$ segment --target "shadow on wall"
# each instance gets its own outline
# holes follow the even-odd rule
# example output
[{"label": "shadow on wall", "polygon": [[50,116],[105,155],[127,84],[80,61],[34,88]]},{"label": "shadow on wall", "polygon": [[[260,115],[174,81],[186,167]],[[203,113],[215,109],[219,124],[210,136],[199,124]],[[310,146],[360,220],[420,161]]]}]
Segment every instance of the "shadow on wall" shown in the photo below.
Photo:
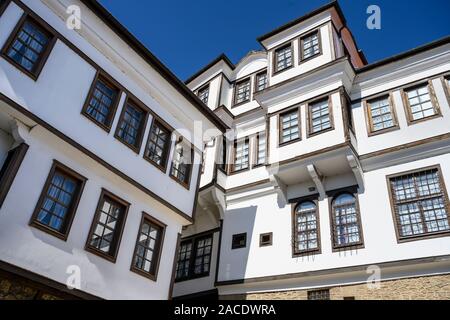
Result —
[{"label": "shadow on wall", "polygon": [[[222,234],[221,257],[219,272],[219,281],[224,281],[236,279],[241,279],[245,277],[250,251],[250,246],[253,237],[257,237],[258,235],[253,235],[257,209],[257,205],[243,208],[227,210],[225,214],[227,217],[224,221]],[[246,233],[245,246],[233,249],[233,236]]]}]

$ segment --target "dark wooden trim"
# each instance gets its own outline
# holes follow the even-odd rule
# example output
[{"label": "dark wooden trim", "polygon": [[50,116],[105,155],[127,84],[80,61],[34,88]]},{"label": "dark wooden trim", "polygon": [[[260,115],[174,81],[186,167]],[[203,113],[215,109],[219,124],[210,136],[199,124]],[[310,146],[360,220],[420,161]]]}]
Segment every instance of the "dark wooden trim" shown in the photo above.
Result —
[{"label": "dark wooden trim", "polygon": [[7,8],[10,3],[10,1],[8,0],[4,0],[0,1],[0,16],[1,18],[4,12],[5,12]]},{"label": "dark wooden trim", "polygon": [[[364,238],[361,217],[361,211],[359,203],[358,195],[357,191],[358,187],[356,186],[349,186],[351,187],[339,188],[341,189],[327,191],[329,211],[329,215],[332,241],[332,252],[338,252],[348,250],[353,250],[364,249]],[[356,243],[342,245],[338,245],[335,241],[335,224],[333,203],[336,198],[343,194],[348,194],[352,195],[355,199],[355,205],[357,220],[357,225],[358,223],[360,241]]]},{"label": "dark wooden trim", "polygon": [[[268,68],[266,67],[261,70],[255,72],[254,75],[254,88],[253,92],[254,94],[259,92],[263,90],[268,87],[269,83],[269,77]],[[266,86],[264,89],[258,90],[258,77],[264,74],[265,74],[266,74],[267,79],[266,83],[267,82]]]},{"label": "dark wooden trim", "polygon": [[372,265],[375,264],[382,268],[398,267],[402,267],[410,265],[436,262],[444,259],[448,260],[450,259],[450,255],[443,255],[439,256],[435,256],[420,258],[407,259],[384,262],[372,262],[368,264],[333,268],[322,270],[308,271],[271,276],[267,276],[247,278],[243,278],[223,281],[219,281],[214,284],[217,286],[222,286],[239,284],[256,283],[279,280],[296,279],[308,277],[323,276],[332,274],[337,275],[349,272],[361,272],[366,274],[367,268]]},{"label": "dark wooden trim", "polygon": [[[81,114],[96,124],[108,133],[110,132],[113,122],[115,118],[117,109],[121,99],[122,91],[109,76],[101,71],[97,71],[88,93],[87,97],[82,109]],[[110,86],[116,90],[116,97],[114,101],[112,101],[110,112],[109,112],[106,125],[98,121],[87,112],[88,107],[93,94],[96,87],[96,85],[99,80],[105,83]]]},{"label": "dark wooden trim", "polygon": [[[277,123],[278,127],[277,129],[278,133],[278,148],[285,146],[292,143],[298,142],[302,140],[301,123],[301,106],[298,104],[294,105],[296,106],[292,106],[283,111],[283,112],[278,114],[278,119]],[[296,109],[297,109],[298,119],[298,124],[297,122],[298,128],[298,138],[290,140],[285,142],[281,142],[282,138],[282,117],[287,114],[292,113]]]},{"label": "dark wooden trim", "polygon": [[43,290],[49,290],[51,294],[57,295],[57,296],[67,300],[76,300],[80,299],[87,300],[103,300],[102,298],[77,289],[68,289],[67,285],[61,283],[28,270],[16,266],[4,261],[0,261],[0,275],[5,272],[9,274],[16,279],[22,279],[27,282],[28,285],[30,281],[33,286]]},{"label": "dark wooden trim", "polygon": [[[148,108],[139,101],[127,96],[122,108],[121,114],[118,121],[115,132],[114,137],[123,144],[132,150],[137,154],[139,154],[142,146],[142,142],[144,137],[147,125],[149,114]],[[136,139],[136,144],[132,145],[122,139],[119,135],[120,125],[124,118],[128,104],[139,109],[144,113],[142,121],[140,125]]]},{"label": "dark wooden trim", "polygon": [[216,227],[216,228],[209,229],[205,231],[203,231],[199,233],[184,237],[181,237],[181,241],[191,240],[191,239],[204,236],[205,235],[209,235],[215,233],[220,232],[220,227]]},{"label": "dark wooden trim", "polygon": [[[56,160],[53,160],[53,163],[45,183],[42,189],[40,196],[30,220],[29,225],[67,242],[70,231],[84,188],[85,184],[88,179]],[[49,227],[37,221],[37,218],[47,194],[48,189],[56,170],[60,170],[65,174],[77,180],[79,184],[74,194],[71,205],[64,219],[63,224],[62,231],[60,232]]]},{"label": "dark wooden trim", "polygon": [[[174,155],[175,157],[176,147],[179,144],[184,144],[190,148],[191,158],[191,162],[189,166],[188,181],[185,182],[181,181],[176,177],[172,174],[173,167],[174,163],[174,159],[172,159],[169,176],[172,179],[182,186],[188,190],[190,190],[190,186],[194,167],[195,153],[195,148],[192,143],[188,142],[190,141],[184,142],[184,138],[180,137],[175,144],[174,149]],[[201,176],[200,171],[196,179],[200,180]],[[199,170],[201,170],[201,167],[199,167]],[[192,213],[195,214],[195,212]]]},{"label": "dark wooden trim", "polygon": [[[288,70],[294,68],[295,62],[294,55],[294,51],[293,40],[290,40],[278,46],[271,50],[269,54],[273,55],[272,56],[272,77],[273,77],[282,73],[283,72]],[[292,48],[291,49],[291,65],[281,70],[278,70],[276,66],[277,66],[276,52],[283,49],[284,49],[288,47]],[[258,91],[261,92],[263,91]]]},{"label": "dark wooden trim", "polygon": [[444,203],[446,208],[447,216],[448,223],[450,224],[450,203],[442,171],[440,164],[436,164],[431,166],[415,169],[393,174],[386,176],[387,188],[389,195],[391,210],[397,242],[398,244],[412,241],[430,239],[434,238],[450,236],[450,230],[444,231],[434,232],[417,235],[410,236],[406,236],[402,237],[399,232],[400,226],[398,222],[398,217],[394,199],[394,193],[391,186],[390,180],[397,177],[414,173],[417,173],[429,170],[433,170],[436,169],[439,177],[439,184],[442,191],[442,195],[444,199]]},{"label": "dark wooden trim", "polygon": [[172,267],[172,271],[171,278],[168,295],[168,300],[173,300],[173,292],[176,274],[177,265],[181,240],[181,233],[178,233],[177,236],[176,246],[174,252],[174,257]]},{"label": "dark wooden trim", "polygon": [[[396,109],[393,97],[393,92],[389,92],[370,98],[372,99],[367,99],[363,100],[363,104],[365,113],[366,125],[368,137],[369,137],[397,130],[401,129],[400,128],[397,116]],[[383,98],[387,98],[389,102],[389,105],[394,125],[392,127],[386,128],[376,131],[374,131],[373,124],[372,115],[370,107],[371,103],[376,100],[385,99]]]},{"label": "dark wooden trim", "polygon": [[223,219],[220,219],[219,224],[219,230],[220,228],[219,235],[219,240],[217,254],[216,262],[215,275],[215,279],[214,283],[216,283],[218,282],[218,278],[220,266],[220,260],[222,244],[223,226]]},{"label": "dark wooden trim", "polygon": [[[229,166],[229,170],[228,175],[232,175],[244,172],[250,170],[251,166],[251,153],[250,142],[250,138],[251,137],[247,136],[242,138],[236,139],[234,141],[233,146],[231,154],[232,156],[231,158],[232,162]],[[245,142],[243,143],[248,145],[248,161],[247,168],[243,168],[238,170],[235,169],[236,155],[237,144],[243,141]]]},{"label": "dark wooden trim", "polygon": [[[325,96],[320,97],[315,100],[311,101],[306,104],[307,128],[307,138],[310,138],[327,132],[332,131],[335,129],[335,125],[333,112],[332,93],[331,95]],[[328,108],[329,115],[330,127],[316,132],[312,132],[312,118],[311,105],[317,103],[321,102],[327,100]]]},{"label": "dark wooden trim", "polygon": [[208,98],[206,103],[201,100],[206,106],[208,106],[210,94],[210,83],[212,80],[204,84],[194,91],[195,95],[196,94],[198,98],[199,96],[200,91],[202,91],[206,89],[208,90]]},{"label": "dark wooden trim", "polygon": [[[252,101],[252,78],[251,76],[247,76],[233,83],[233,100],[231,108],[234,108],[250,102]],[[245,83],[248,82],[249,84],[249,98],[243,101],[239,102],[237,102],[237,95],[238,91],[237,90],[237,86],[243,83]]]},{"label": "dark wooden trim", "polygon": [[[161,257],[163,249],[163,244],[164,242],[166,229],[167,225],[157,219],[146,213],[142,212],[141,222],[140,222],[136,240],[135,249],[133,253],[132,262],[131,261],[130,271],[152,280],[156,282],[158,274]],[[157,240],[159,241],[155,244],[155,248],[159,249],[153,251],[153,258],[157,257],[156,258],[155,273],[153,274],[144,271],[135,267],[135,262],[136,256],[139,240],[140,233],[144,222],[147,222],[151,224],[155,225],[161,229],[160,239]],[[153,259],[152,263],[154,263]]]},{"label": "dark wooden trim", "polygon": [[[328,24],[328,22],[326,23],[321,25],[313,30],[309,31],[305,34],[300,36],[298,41],[299,57],[299,65],[313,59],[322,55],[323,55],[322,39],[321,34],[321,30],[322,26]],[[318,36],[319,52],[305,59],[304,56],[304,49],[303,46],[305,37],[309,37],[315,34],[316,32]]]},{"label": "dark wooden trim", "polygon": [[[144,147],[144,153],[143,158],[151,164],[160,170],[165,174],[166,174],[171,151],[172,143],[172,137],[174,129],[157,116],[152,114],[152,123],[151,123],[146,143]],[[152,132],[154,124],[156,124],[164,128],[168,131],[169,135],[168,139],[164,147],[165,159],[164,164],[160,165],[155,162],[147,156],[147,150],[149,145]]]},{"label": "dark wooden trim", "polygon": [[[123,233],[126,224],[128,212],[129,212],[130,203],[120,198],[107,190],[102,188],[100,196],[96,210],[93,218],[88,236],[86,242],[85,246],[85,250],[109,261],[115,264],[117,257],[120,246]],[[111,243],[113,250],[112,254],[106,253],[90,245],[95,229],[99,221],[101,213],[101,210],[106,197],[110,198],[124,207],[123,215],[116,224],[118,229],[114,229],[114,233],[117,234]]]},{"label": "dark wooden trim", "polygon": [[187,79],[185,80],[185,84],[188,84],[219,62],[223,61],[229,66],[231,70],[235,70],[235,66],[230,60],[223,52],[222,54],[221,54],[194,74]]},{"label": "dark wooden trim", "polygon": [[193,220],[191,216],[179,209],[138,182],[104,160],[91,151],[87,149],[74,140],[69,137],[40,118],[35,115],[26,108],[20,105],[0,92],[0,100],[7,104],[33,121],[37,123],[56,136],[93,160],[118,176],[143,192],[152,198],[176,213],[188,221],[193,223]]},{"label": "dark wooden trim", "polygon": [[[253,159],[252,169],[257,167],[264,166],[267,162],[267,139],[268,141],[267,132],[267,127],[265,131],[261,131],[254,135],[254,138]],[[264,141],[266,150],[265,151],[265,156],[264,163],[258,163],[259,151],[259,142],[261,138],[261,135],[265,135],[265,137]]]},{"label": "dark wooden trim", "polygon": [[[321,248],[320,218],[319,203],[318,199],[320,195],[317,194],[299,198],[295,203],[291,203],[291,214],[292,236],[292,241],[291,245],[292,249],[292,258],[295,258],[303,256],[308,256],[317,255],[322,253]],[[316,207],[315,213],[316,219],[317,246],[317,248],[313,249],[302,250],[298,250],[296,246],[297,241],[296,240],[298,232],[297,229],[297,221],[296,217],[297,213],[296,210],[298,206],[305,202],[312,202]]]},{"label": "dark wooden trim", "polygon": [[450,108],[450,83],[449,85],[450,78],[450,74],[445,74],[440,77],[443,88],[444,91],[447,99],[447,103]]},{"label": "dark wooden trim", "polygon": [[[273,246],[273,232],[268,232],[266,233],[261,233],[259,239],[259,247]],[[263,242],[263,238],[267,236],[269,236],[269,241],[265,242],[264,240]]]},{"label": "dark wooden trim", "polygon": [[[401,92],[402,100],[408,125],[412,125],[418,123],[441,117],[442,115],[438,101],[433,87],[432,80],[428,80],[427,82],[415,84],[410,86],[402,87]],[[426,83],[428,91],[430,98],[435,114],[427,117],[416,120],[412,119],[411,107],[409,103],[409,100],[406,93],[408,90],[412,90],[418,87],[423,87]]]},{"label": "dark wooden trim", "polygon": [[2,174],[0,177],[0,208],[2,207],[17,174],[22,163],[29,148],[29,146],[25,143],[21,143],[20,145],[9,151],[8,155],[0,171]]},{"label": "dark wooden trim", "polygon": [[[19,21],[16,25],[2,49],[0,55],[7,61],[23,73],[28,76],[36,82],[45,64],[48,59],[53,48],[57,40],[57,38],[53,32],[48,28],[40,23],[30,15],[25,12]],[[19,32],[27,21],[41,29],[46,35],[48,38],[48,42],[43,51],[39,55],[38,59],[33,66],[33,70],[31,71],[27,70],[21,65],[12,59],[7,55],[8,49],[11,47]]]},{"label": "dark wooden trim", "polygon": [[[244,233],[234,234],[232,236],[232,244],[231,248],[232,250],[237,249],[246,248],[247,246],[247,234],[245,231]],[[235,243],[235,239],[240,236],[244,237],[245,243],[244,245],[240,245]]]}]

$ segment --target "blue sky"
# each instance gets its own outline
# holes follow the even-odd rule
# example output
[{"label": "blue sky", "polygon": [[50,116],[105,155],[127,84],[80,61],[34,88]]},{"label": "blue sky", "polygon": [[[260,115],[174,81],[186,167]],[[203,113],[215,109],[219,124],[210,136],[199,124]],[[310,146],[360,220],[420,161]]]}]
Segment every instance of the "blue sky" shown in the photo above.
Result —
[{"label": "blue sky", "polygon": [[[225,53],[234,63],[238,62],[248,51],[261,48],[256,38],[329,2],[328,0],[196,0],[189,1],[182,0],[99,0],[105,7],[183,81],[221,53]],[[441,38],[450,34],[450,0],[416,0],[412,1],[400,0],[339,0],[340,4],[358,45],[364,52],[369,62],[373,62]],[[381,30],[369,30],[366,26],[367,15],[366,10],[371,3],[381,7]]]}]

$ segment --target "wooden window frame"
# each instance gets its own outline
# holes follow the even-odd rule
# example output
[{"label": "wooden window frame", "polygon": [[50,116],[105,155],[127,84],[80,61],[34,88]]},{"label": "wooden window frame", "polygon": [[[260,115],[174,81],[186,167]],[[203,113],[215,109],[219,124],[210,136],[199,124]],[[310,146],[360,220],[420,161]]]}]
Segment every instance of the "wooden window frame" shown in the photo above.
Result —
[{"label": "wooden window frame", "polygon": [[[266,232],[268,233],[264,233],[260,234],[259,241],[259,247],[263,247],[272,246],[273,244],[273,232]],[[264,241],[264,237],[269,237],[269,239],[268,241]]]},{"label": "wooden window frame", "polygon": [[220,159],[221,162],[225,162],[223,163],[218,163],[217,166],[219,170],[225,174],[228,174],[228,156],[227,158],[228,153],[227,146],[228,146],[227,139],[225,135],[222,135],[222,139],[220,147],[222,149],[217,151],[219,151],[218,157],[222,156],[222,159]]},{"label": "wooden window frame", "polygon": [[[35,208],[30,220],[29,225],[60,239],[64,241],[67,241],[68,236],[83,192],[85,184],[88,179],[68,167],[57,160],[53,160],[52,166],[46,180]],[[71,207],[66,214],[64,221],[65,226],[63,232],[60,232],[49,227],[39,222],[37,218],[47,194],[48,189],[56,170],[62,171],[65,174],[79,181],[79,189],[73,199]]]},{"label": "wooden window frame", "polygon": [[[257,72],[255,75],[254,84],[254,93],[258,93],[264,90],[269,87],[268,76],[268,71],[266,68],[265,70]],[[258,90],[258,77],[259,77],[264,74],[266,75],[266,87],[264,89]]]},{"label": "wooden window frame", "polygon": [[[251,153],[250,138],[251,137],[247,136],[246,137],[235,139],[233,143],[232,158],[232,163],[230,166],[230,171],[229,173],[230,175],[239,173],[250,170],[251,168],[251,158],[252,154]],[[248,146],[248,164],[247,168],[244,168],[237,170],[235,168],[236,152],[238,143],[242,142],[243,140]]]},{"label": "wooden window frame", "polygon": [[448,105],[450,108],[450,83],[449,85],[450,78],[450,74],[446,74],[446,75],[441,76],[441,81],[447,100]]},{"label": "wooden window frame", "polygon": [[8,0],[1,0],[0,3],[0,16],[1,18],[4,12],[5,12],[7,8],[10,3],[10,1]]},{"label": "wooden window frame", "polygon": [[[137,100],[127,96],[123,105],[122,108],[121,114],[119,118],[114,136],[116,139],[136,153],[139,154],[146,129],[149,115],[149,111],[147,107],[145,107],[142,103]],[[143,119],[138,134],[136,138],[136,145],[130,144],[124,140],[119,136],[120,125],[124,118],[128,104],[140,109],[143,111]]]},{"label": "wooden window frame", "polygon": [[[311,196],[303,197],[299,199],[296,199],[295,203],[292,203],[291,207],[292,227],[292,258],[311,255],[322,254],[321,247],[320,220],[319,203],[318,199],[319,195],[313,195]],[[297,214],[296,210],[299,205],[306,202],[314,203],[316,207],[315,217],[316,219],[317,244],[317,248],[313,249],[302,250],[298,250],[297,246],[297,242],[296,240],[298,235],[297,226]]]},{"label": "wooden window frame", "polygon": [[[365,112],[367,132],[369,137],[389,132],[394,131],[400,129],[395,106],[394,100],[392,92],[388,92],[390,93],[386,93],[379,95],[363,100],[363,104]],[[377,100],[387,99],[388,99],[390,110],[392,116],[393,126],[376,131],[374,131],[373,123],[373,119],[371,111],[371,103]]]},{"label": "wooden window frame", "polygon": [[23,161],[28,150],[29,146],[25,143],[21,143],[20,145],[10,150],[9,151],[5,160],[1,168],[0,183],[0,208],[2,207],[16,176]]},{"label": "wooden window frame", "polygon": [[[81,114],[90,120],[108,133],[110,132],[113,123],[116,115],[117,109],[119,105],[121,99],[122,91],[119,85],[110,77],[106,74],[98,70],[92,83],[87,97],[82,109]],[[88,110],[92,96],[96,87],[97,81],[102,81],[111,87],[115,90],[117,94],[115,99],[110,106],[110,110],[106,124],[102,123],[89,114],[87,110]]]},{"label": "wooden window frame", "polygon": [[[210,83],[208,83],[202,86],[198,89],[197,89],[195,93],[198,98],[206,105],[208,105],[210,94]],[[207,102],[204,102],[200,97],[200,92],[205,91],[203,90],[208,90],[208,95]]]},{"label": "wooden window frame", "polygon": [[[255,135],[254,143],[255,143],[254,149],[253,162],[252,168],[256,168],[262,166],[264,166],[267,162],[267,139],[268,139],[267,135],[267,131],[261,131],[256,134]],[[258,163],[259,151],[259,142],[261,138],[261,135],[264,135],[265,147],[265,155],[264,162],[262,163]]]},{"label": "wooden window frame", "polygon": [[394,199],[394,193],[391,186],[390,179],[414,173],[418,173],[429,170],[437,170],[438,175],[439,179],[439,184],[442,191],[442,195],[447,211],[447,217],[450,224],[450,202],[442,171],[440,164],[435,165],[429,166],[393,174],[386,176],[387,188],[389,195],[389,200],[391,208],[391,212],[393,220],[397,243],[403,243],[413,241],[423,240],[436,238],[449,236],[450,232],[449,230],[409,236],[400,236],[399,228],[401,227],[397,220],[397,214],[396,207]]},{"label": "wooden window frame", "polygon": [[[151,123],[148,135],[146,144],[145,145],[143,158],[160,170],[165,174],[166,174],[168,166],[168,162],[169,160],[172,147],[172,137],[174,130],[173,128],[160,118],[155,115],[153,115],[152,123]],[[164,152],[166,153],[166,158],[164,164],[160,165],[155,162],[150,158],[148,157],[147,152],[153,128],[156,124],[164,128],[168,131],[169,135],[169,139],[166,144]]]},{"label": "wooden window frame", "polygon": [[[280,147],[288,145],[292,143],[298,142],[302,140],[301,125],[301,107],[302,106],[298,105],[294,107],[284,111],[278,114],[278,147]],[[299,134],[297,138],[288,141],[282,142],[282,135],[283,131],[282,126],[282,119],[284,115],[288,114],[293,113],[294,110],[297,110],[298,116],[298,124],[297,122],[298,130]]]},{"label": "wooden window frame", "polygon": [[[129,211],[130,203],[124,200],[105,189],[102,188],[95,213],[92,221],[90,229],[85,246],[85,250],[109,261],[115,264],[122,239],[123,232],[125,228],[127,217]],[[102,206],[106,197],[111,198],[113,201],[118,203],[124,207],[123,217],[121,219],[119,229],[115,229],[114,233],[118,232],[114,243],[114,247],[113,254],[111,255],[100,250],[92,246],[90,243],[94,234],[95,230],[100,218]]]},{"label": "wooden window frame", "polygon": [[[232,245],[231,249],[233,250],[237,249],[246,248],[247,246],[247,233],[245,232],[246,233],[233,234],[232,237]],[[244,240],[245,244],[243,245],[236,244],[235,242],[237,237],[244,237]]]},{"label": "wooden window frame", "polygon": [[[360,205],[358,195],[357,186],[351,186],[353,187],[348,187],[330,191],[327,193],[329,201],[329,213],[331,233],[332,252],[338,252],[346,250],[351,250],[364,249],[365,247],[364,237],[362,225]],[[349,194],[354,196],[355,202],[357,221],[359,232],[360,241],[356,243],[342,245],[338,245],[335,240],[335,232],[334,232],[336,224],[334,218],[334,212],[333,203],[336,198],[343,194]]]},{"label": "wooden window frame", "polygon": [[[161,259],[165,237],[167,225],[145,212],[142,212],[142,215],[138,230],[136,239],[135,248],[133,252],[132,263],[131,261],[130,271],[147,278],[156,282],[158,275],[159,267]],[[138,246],[140,234],[143,226],[144,222],[154,225],[162,229],[161,230],[160,238],[157,245],[155,243],[155,249],[158,245],[158,252],[156,252],[156,257],[157,259],[155,267],[155,273],[153,274],[144,271],[136,267],[135,264]]]},{"label": "wooden window frame", "polygon": [[[320,27],[316,29],[311,31],[306,34],[301,36],[298,41],[299,47],[299,64],[303,63],[317,57],[321,56],[323,53],[322,43],[321,34],[321,29]],[[316,32],[318,37],[319,52],[309,57],[305,58],[304,55],[304,39],[308,37],[313,36]]]},{"label": "wooden window frame", "polygon": [[[414,125],[414,124],[442,117],[442,114],[432,82],[432,80],[428,80],[423,82],[418,83],[405,87],[401,89],[401,93],[403,105],[408,125]],[[412,115],[411,108],[407,94],[407,91],[415,89],[419,87],[425,86],[426,84],[430,98],[431,103],[435,112],[434,115],[423,118],[417,120],[413,120]]]},{"label": "wooden window frame", "polygon": [[[186,143],[183,137],[179,137],[176,143],[175,143],[173,155],[170,168],[170,177],[179,184],[188,190],[190,190],[190,186],[193,172],[195,155],[195,149],[193,145],[189,142],[186,139]],[[190,148],[191,158],[190,171],[189,169],[188,180],[185,182],[180,180],[175,176],[173,175],[172,171],[173,171],[175,152],[176,152],[176,148],[178,144],[184,144]]]},{"label": "wooden window frame", "polygon": [[[332,131],[335,129],[333,110],[333,106],[332,102],[331,95],[323,97],[307,102],[306,104],[307,124],[308,128],[307,133],[307,138],[313,137],[327,132]],[[319,103],[326,100],[327,101],[328,107],[328,112],[330,124],[330,127],[316,132],[312,132],[313,125],[312,124],[312,112],[311,108],[313,104]]]},{"label": "wooden window frame", "polygon": [[[12,65],[36,82],[45,65],[54,47],[57,40],[57,36],[48,28],[33,17],[27,13],[24,13],[9,36],[2,49],[0,53],[1,56]],[[27,21],[36,26],[37,28],[48,36],[48,42],[44,50],[40,54],[38,59],[33,67],[32,71],[28,70],[11,58],[9,57],[7,53],[12,44]]]},{"label": "wooden window frame", "polygon": [[[273,76],[277,75],[294,67],[294,60],[295,62],[294,55],[294,50],[293,41],[291,40],[286,43],[282,44],[272,50],[272,76]],[[277,68],[277,54],[276,56],[277,51],[287,48],[288,47],[292,48],[291,49],[291,65],[283,69],[279,70]]]},{"label": "wooden window frame", "polygon": [[[315,300],[330,300],[331,298],[329,289],[314,289],[316,290],[311,290],[307,291],[307,299],[312,301]],[[319,298],[313,297],[313,295],[325,295],[325,298],[321,297]]]},{"label": "wooden window frame", "polygon": [[[248,103],[252,100],[252,81],[251,76],[236,80],[233,87],[233,103],[232,108]],[[237,97],[238,91],[237,89],[238,85],[243,84],[241,83],[246,83],[248,82],[249,84],[249,98],[240,102],[237,102]]]},{"label": "wooden window frame", "polygon": [[[176,283],[190,280],[195,279],[207,277],[210,275],[211,270],[213,253],[214,243],[214,232],[206,234],[203,233],[182,239],[181,240],[180,247],[181,249],[181,244],[191,242],[191,255],[189,259],[189,263],[188,276],[180,278],[176,278],[175,281]],[[196,253],[197,251],[199,241],[205,239],[209,238],[211,239],[211,246],[210,259],[208,271],[200,274],[194,274],[195,260],[197,257]],[[177,263],[179,262],[177,258]]]}]

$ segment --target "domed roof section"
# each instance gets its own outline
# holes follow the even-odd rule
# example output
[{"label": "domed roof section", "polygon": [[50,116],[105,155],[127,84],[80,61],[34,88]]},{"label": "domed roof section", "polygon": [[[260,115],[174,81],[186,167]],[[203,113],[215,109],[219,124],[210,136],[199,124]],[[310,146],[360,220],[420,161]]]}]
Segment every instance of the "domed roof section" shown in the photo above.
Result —
[{"label": "domed roof section", "polygon": [[267,51],[251,51],[245,55],[236,65],[234,72],[236,79],[238,79],[242,77],[262,69],[266,68],[268,64],[267,57]]}]

